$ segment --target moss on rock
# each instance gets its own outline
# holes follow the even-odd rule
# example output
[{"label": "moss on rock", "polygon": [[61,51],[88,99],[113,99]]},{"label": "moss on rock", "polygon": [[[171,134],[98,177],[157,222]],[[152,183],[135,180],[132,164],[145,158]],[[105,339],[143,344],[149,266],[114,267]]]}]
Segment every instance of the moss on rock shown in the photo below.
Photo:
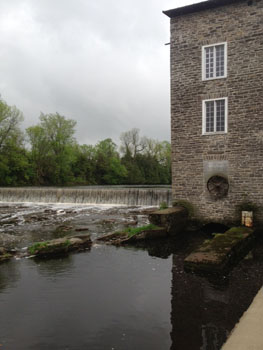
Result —
[{"label": "moss on rock", "polygon": [[106,243],[115,245],[119,245],[138,242],[139,241],[149,240],[166,237],[167,233],[165,228],[150,224],[150,225],[139,227],[133,228],[129,227],[126,229],[122,231],[118,231],[110,234],[105,235],[97,239],[97,241],[102,241]]},{"label": "moss on rock", "polygon": [[210,240],[205,240],[202,245],[185,259],[184,264],[186,270],[196,271],[213,272],[223,270],[245,256],[250,249],[254,240],[253,230],[246,227],[234,227],[223,233],[218,233],[214,234],[214,238]]},{"label": "moss on rock", "polygon": [[31,255],[35,255],[41,257],[51,255],[64,254],[76,250],[83,250],[90,247],[92,243],[89,234],[85,235],[80,235],[68,237],[60,238],[48,241],[42,242],[38,242],[28,247],[28,253]]}]

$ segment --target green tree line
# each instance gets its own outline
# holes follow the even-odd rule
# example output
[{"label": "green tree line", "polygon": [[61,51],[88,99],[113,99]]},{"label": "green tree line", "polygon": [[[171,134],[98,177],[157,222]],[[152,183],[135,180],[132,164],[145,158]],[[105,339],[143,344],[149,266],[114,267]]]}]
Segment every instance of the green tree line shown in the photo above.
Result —
[{"label": "green tree line", "polygon": [[141,137],[139,129],[135,128],[120,135],[120,148],[109,138],[103,140],[94,145],[78,144],[74,136],[76,123],[74,120],[68,119],[58,113],[40,115],[38,124],[27,128],[25,132],[21,131],[22,113],[14,106],[10,106],[0,98],[0,186],[40,185],[103,185],[132,184],[171,184],[171,150],[170,143],[166,141],[161,142],[145,137]]}]

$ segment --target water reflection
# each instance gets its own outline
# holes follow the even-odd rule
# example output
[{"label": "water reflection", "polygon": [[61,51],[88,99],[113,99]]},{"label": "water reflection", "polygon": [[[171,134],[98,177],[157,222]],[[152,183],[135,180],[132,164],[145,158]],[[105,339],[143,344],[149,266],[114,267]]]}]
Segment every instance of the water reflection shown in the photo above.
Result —
[{"label": "water reflection", "polygon": [[46,277],[51,277],[52,275],[52,278],[57,275],[61,275],[66,274],[68,275],[74,273],[75,267],[74,262],[74,258],[71,253],[67,255],[61,256],[60,256],[47,259],[34,259],[38,273],[43,276]]},{"label": "water reflection", "polygon": [[172,330],[171,334],[172,344],[170,350],[219,350],[229,334],[242,315],[248,308],[254,297],[263,284],[263,244],[262,239],[258,239],[258,242],[249,258],[242,261],[230,272],[228,276],[212,277],[202,277],[189,273],[185,273],[183,269],[183,261],[185,254],[173,254],[172,283],[172,296],[171,301],[172,309],[171,316]]},{"label": "water reflection", "polygon": [[20,278],[20,274],[19,267],[20,266],[17,261],[12,260],[1,263],[0,268],[0,294],[4,289],[9,288],[14,288],[16,285],[16,281],[17,283]]},{"label": "water reflection", "polygon": [[263,283],[263,242],[259,240],[252,253],[230,272],[228,276],[213,279],[198,276],[184,271],[183,260],[204,237],[188,234],[175,241],[164,240],[135,247],[119,248],[108,246],[94,245],[90,251],[49,260],[39,260],[27,259],[9,262],[0,266],[0,338],[5,350],[25,350],[32,349],[73,350],[100,349],[132,350],[137,349],[149,350],[219,350],[228,335]]},{"label": "water reflection", "polygon": [[228,303],[225,302],[229,299],[227,290],[216,290],[215,286],[211,286],[208,281],[199,277],[190,274],[184,274],[178,266],[178,257],[174,255],[173,260],[172,302],[172,312],[171,316],[172,326],[172,349],[196,350],[194,349],[213,350],[220,349],[218,344],[222,344],[227,335],[227,319]]},{"label": "water reflection", "polygon": [[135,348],[148,350],[167,350],[170,346],[170,318],[171,306],[170,299],[171,277],[171,258],[166,260],[150,257],[142,250],[127,249],[104,246],[95,246],[91,251],[78,254],[73,254],[63,259],[44,260],[40,262],[29,259],[20,260],[21,277],[17,284],[16,288],[8,289],[8,293],[4,294],[0,293],[1,312],[0,317],[0,338],[5,350],[17,349],[22,350],[35,349],[42,350],[79,349],[113,349],[134,350]]}]

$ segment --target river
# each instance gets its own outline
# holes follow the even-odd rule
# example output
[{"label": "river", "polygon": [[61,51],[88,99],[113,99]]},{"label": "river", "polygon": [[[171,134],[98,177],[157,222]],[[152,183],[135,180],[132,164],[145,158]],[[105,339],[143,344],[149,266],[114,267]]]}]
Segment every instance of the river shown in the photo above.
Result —
[{"label": "river", "polygon": [[[228,276],[213,280],[184,272],[183,263],[185,256],[205,238],[205,232],[186,232],[179,240],[169,242],[164,240],[140,247],[116,247],[98,244],[94,244],[91,250],[49,260],[15,259],[0,265],[0,349],[7,350],[109,350],[219,350],[228,335],[263,283],[263,245],[261,239],[248,257],[232,270]],[[78,230],[90,232],[92,239],[127,225],[139,225],[147,223],[147,211],[152,208],[142,206],[82,205],[63,204],[11,203],[0,203],[0,245],[21,249],[33,242],[71,234]]]}]

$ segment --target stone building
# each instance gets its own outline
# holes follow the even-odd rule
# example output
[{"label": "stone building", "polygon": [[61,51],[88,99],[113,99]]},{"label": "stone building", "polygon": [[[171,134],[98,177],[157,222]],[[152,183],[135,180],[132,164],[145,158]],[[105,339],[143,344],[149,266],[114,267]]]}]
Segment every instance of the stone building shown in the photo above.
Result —
[{"label": "stone building", "polygon": [[191,202],[196,217],[212,222],[232,222],[239,220],[240,208],[244,210],[253,208],[256,222],[263,222],[263,55],[263,0],[210,0],[187,6],[164,11],[171,21],[170,57],[171,61],[171,123],[173,191],[173,199]]}]

